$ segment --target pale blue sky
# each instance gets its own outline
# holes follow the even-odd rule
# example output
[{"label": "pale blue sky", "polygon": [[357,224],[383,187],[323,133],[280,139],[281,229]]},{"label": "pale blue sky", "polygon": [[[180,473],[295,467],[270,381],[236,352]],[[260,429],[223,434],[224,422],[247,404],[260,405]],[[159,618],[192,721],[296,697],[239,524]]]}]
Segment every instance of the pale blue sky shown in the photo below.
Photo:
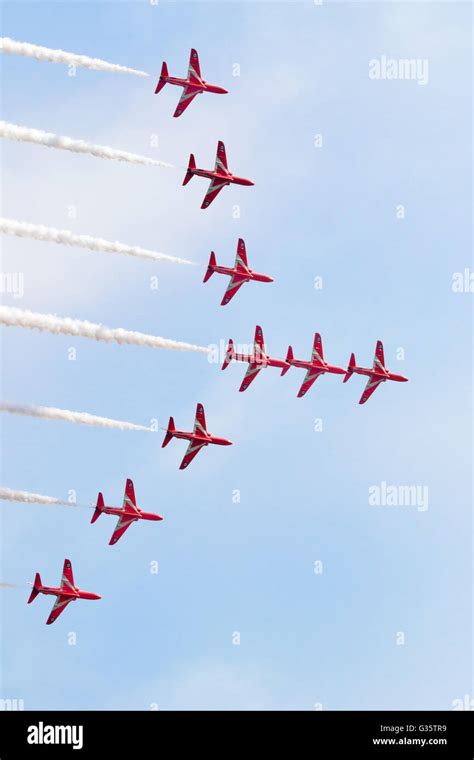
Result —
[{"label": "pale blue sky", "polygon": [[[304,373],[292,368],[284,378],[269,368],[244,395],[237,393],[245,367],[233,364],[224,374],[202,356],[111,345],[3,328],[4,396],[9,401],[62,407],[145,423],[156,417],[163,426],[172,413],[179,428],[190,428],[197,400],[204,404],[210,431],[234,440],[233,447],[205,450],[185,473],[177,470],[186,445],[175,441],[162,452],[161,436],[94,429],[16,417],[4,418],[2,485],[64,498],[72,487],[81,503],[93,501],[101,488],[108,502],[120,503],[126,476],[133,477],[142,508],[165,515],[164,523],[135,524],[115,548],[107,545],[115,522],[107,516],[91,527],[88,511],[2,503],[2,580],[25,583],[39,570],[45,583],[57,584],[65,555],[71,558],[78,586],[103,594],[101,602],[73,604],[52,628],[44,625],[52,601],[43,597],[27,607],[28,590],[2,591],[2,697],[23,698],[27,708],[201,708],[352,709],[450,709],[453,700],[471,692],[471,553],[472,295],[451,292],[452,274],[471,265],[471,193],[470,6],[456,3],[158,3],[7,3],[3,3],[3,33],[15,39],[95,56],[151,72],[150,80],[83,70],[71,79],[65,67],[9,55],[1,58],[3,119],[152,156],[183,166],[192,150],[200,166],[212,165],[217,139],[225,140],[231,169],[256,181],[254,188],[227,188],[206,212],[199,209],[207,184],[198,178],[182,189],[183,171],[120,164],[24,144],[3,143],[3,215],[156,249],[197,261],[198,268],[161,265],[19,239],[4,239],[4,271],[24,272],[25,294],[21,302],[5,295],[4,303],[200,343],[252,340],[255,324],[262,324],[269,353],[281,357],[291,341],[297,358],[309,358],[314,331],[321,331],[327,361],[344,366],[352,350],[363,365],[371,364],[376,338],[383,339],[388,367],[409,377],[408,384],[384,384],[364,407],[358,405],[364,378],[322,377],[304,399],[295,398]],[[204,78],[228,88],[230,95],[199,98],[178,121],[171,117],[181,91],[171,87],[152,95],[163,59],[178,77],[185,74],[190,46],[198,48]],[[238,237],[244,237],[251,266],[276,278],[272,285],[247,285],[226,309],[218,306],[228,280],[218,276],[200,284],[211,248],[223,264],[232,263]],[[382,482],[429,487],[429,510],[369,506],[367,489]],[[368,60],[382,56],[429,59],[429,82],[370,80]],[[405,205],[405,220],[396,219],[396,204]],[[158,293],[148,287],[153,275],[160,277]],[[68,646],[68,632],[77,632],[77,646]],[[396,632],[405,632],[405,646],[396,646]],[[77,348],[76,362],[66,360],[70,346]],[[149,574],[152,560],[160,562],[158,576]],[[233,489],[241,489],[241,503],[232,503]],[[323,432],[314,432],[314,419],[323,419]],[[323,148],[314,148],[315,134],[323,135]],[[233,205],[240,204],[241,219],[232,218]],[[313,289],[319,275],[324,289]],[[313,573],[319,559],[324,573]]]}]

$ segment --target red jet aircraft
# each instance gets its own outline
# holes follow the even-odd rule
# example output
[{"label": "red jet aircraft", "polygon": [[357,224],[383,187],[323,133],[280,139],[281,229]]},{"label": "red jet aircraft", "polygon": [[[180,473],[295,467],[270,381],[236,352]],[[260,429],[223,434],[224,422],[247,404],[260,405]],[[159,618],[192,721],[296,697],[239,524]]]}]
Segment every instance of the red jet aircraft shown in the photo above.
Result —
[{"label": "red jet aircraft", "polygon": [[160,77],[154,93],[158,94],[167,83],[183,87],[183,92],[174,113],[174,117],[178,117],[182,114],[197,95],[206,92],[218,94],[227,94],[228,90],[215,85],[209,84],[202,79],[200,69],[198,54],[195,49],[191,49],[187,79],[178,78],[169,76],[166,62],[163,62]]},{"label": "red jet aircraft", "polygon": [[182,185],[186,185],[191,179],[195,175],[207,178],[211,180],[211,182],[200,209],[206,209],[218,195],[222,188],[230,184],[235,184],[247,186],[251,186],[255,184],[253,181],[231,174],[228,168],[225,146],[223,142],[219,140],[217,150],[215,168],[211,170],[200,169],[196,167],[195,159],[193,153],[190,156],[188,168]]},{"label": "red jet aircraft", "polygon": [[170,418],[165,437],[162,444],[162,448],[168,445],[172,438],[186,439],[190,442],[179,469],[185,469],[199,452],[201,448],[210,444],[219,445],[231,445],[233,441],[211,435],[207,430],[203,405],[198,403],[197,406],[193,432],[187,432],[176,430],[174,423],[173,417]]},{"label": "red jet aircraft", "polygon": [[137,507],[133,483],[131,479],[127,479],[125,489],[123,504],[123,508],[107,506],[104,503],[103,493],[99,492],[96,507],[90,523],[94,523],[102,513],[114,515],[118,516],[118,521],[108,545],[113,545],[117,542],[132,523],[140,519],[145,520],[160,521],[164,518],[155,513],[146,512]]},{"label": "red jet aircraft", "polygon": [[228,304],[243,284],[250,281],[267,282],[273,282],[273,278],[263,274],[256,273],[248,267],[245,244],[243,240],[239,238],[234,268],[217,265],[215,253],[211,251],[208,267],[203,282],[207,282],[214,273],[224,274],[231,277],[229,284],[221,303],[222,306]]},{"label": "red jet aircraft", "polygon": [[289,370],[290,365],[287,361],[271,358],[266,353],[262,328],[258,325],[255,330],[254,345],[254,353],[248,355],[237,353],[235,350],[233,340],[230,338],[222,370],[224,370],[234,358],[237,361],[248,362],[249,366],[239,389],[240,392],[245,391],[263,367],[271,366],[281,368],[281,377]]},{"label": "red jet aircraft", "polygon": [[101,599],[100,595],[94,593],[81,590],[74,585],[74,580],[72,568],[70,560],[65,558],[60,588],[43,586],[41,579],[40,574],[36,573],[32,590],[28,600],[28,604],[34,601],[38,594],[53,595],[57,597],[53,607],[51,613],[46,622],[47,625],[52,624],[63,611],[69,603],[78,599],[96,600]]},{"label": "red jet aircraft", "polygon": [[303,397],[320,375],[325,373],[344,374],[347,372],[342,368],[328,364],[324,359],[322,341],[320,334],[315,333],[311,361],[303,361],[294,359],[292,347],[289,346],[286,359],[287,363],[296,367],[307,369],[307,373],[302,385],[297,395],[298,398]]},{"label": "red jet aircraft", "polygon": [[369,379],[365,389],[359,401],[359,405],[365,403],[380,384],[388,380],[399,382],[405,382],[409,380],[406,377],[393,373],[386,369],[384,358],[384,351],[382,341],[377,341],[375,354],[373,368],[357,367],[354,353],[351,354],[349,365],[344,378],[343,382],[345,382],[355,373],[368,376]]}]

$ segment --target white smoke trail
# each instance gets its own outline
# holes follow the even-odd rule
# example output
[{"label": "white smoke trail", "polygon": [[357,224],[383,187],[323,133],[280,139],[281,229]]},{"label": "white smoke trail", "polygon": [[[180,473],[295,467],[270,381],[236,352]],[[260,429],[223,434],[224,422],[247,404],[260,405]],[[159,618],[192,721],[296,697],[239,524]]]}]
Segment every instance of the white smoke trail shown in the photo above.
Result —
[{"label": "white smoke trail", "polygon": [[0,588],[19,588],[22,587],[18,584],[11,583],[5,582],[0,582]]},{"label": "white smoke trail", "polygon": [[14,489],[0,487],[0,500],[6,501],[17,502],[32,504],[55,505],[64,506],[75,506],[73,503],[47,496],[39,494],[22,491],[12,490]]},{"label": "white smoke trail", "polygon": [[58,499],[57,498],[24,491],[15,490],[8,488],[0,487],[0,500],[19,503],[30,504],[35,504],[49,506],[62,506],[75,509],[89,509],[94,508],[94,505],[88,504],[79,504],[74,502]]},{"label": "white smoke trail", "polygon": [[0,306],[0,324],[28,329],[35,329],[61,335],[68,335],[87,338],[100,341],[148,347],[158,349],[164,349],[180,351],[186,351],[209,354],[210,348],[141,333],[120,328],[108,328],[102,325],[76,319],[58,317],[54,315],[38,313],[13,307]]},{"label": "white smoke trail", "polygon": [[0,402],[0,412],[40,418],[50,420],[60,420],[72,423],[125,431],[139,431],[154,432],[153,428],[129,422],[106,418],[94,415],[84,412],[78,412],[69,410],[43,406],[10,404],[6,402]]},{"label": "white smoke trail", "polygon": [[172,164],[120,150],[113,149],[107,146],[102,146],[75,139],[9,123],[4,121],[0,121],[0,136],[7,139],[28,142],[36,144],[94,156],[105,159],[130,162],[129,163],[163,167],[168,168],[175,168]]},{"label": "white smoke trail", "polygon": [[126,73],[148,78],[149,74],[143,71],[115,64],[99,59],[83,55],[66,52],[59,49],[51,49],[33,44],[15,41],[7,37],[0,39],[0,52],[12,54],[17,54],[38,60],[69,65],[73,65],[84,68],[107,72],[120,73]]},{"label": "white smoke trail", "polygon": [[13,236],[32,238],[38,240],[85,248],[92,251],[100,251],[120,254],[147,259],[153,261],[163,261],[180,264],[194,264],[191,261],[149,250],[136,246],[131,246],[85,235],[78,235],[66,230],[59,230],[55,228],[27,223],[5,218],[0,218],[0,232]]}]

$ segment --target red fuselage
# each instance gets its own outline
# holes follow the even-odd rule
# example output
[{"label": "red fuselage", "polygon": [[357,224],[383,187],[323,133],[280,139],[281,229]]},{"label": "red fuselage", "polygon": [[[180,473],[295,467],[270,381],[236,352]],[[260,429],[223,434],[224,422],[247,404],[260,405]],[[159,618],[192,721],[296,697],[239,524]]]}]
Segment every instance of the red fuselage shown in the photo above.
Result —
[{"label": "red fuselage", "polygon": [[325,362],[321,364],[316,364],[309,361],[300,360],[294,359],[288,359],[287,363],[295,367],[303,368],[309,370],[314,370],[323,373],[346,374],[346,370],[336,366],[328,364]]},{"label": "red fuselage", "polygon": [[173,437],[190,441],[194,441],[203,445],[207,445],[211,444],[218,445],[233,445],[230,440],[223,438],[214,436],[210,434],[202,434],[177,430],[173,430]]},{"label": "red fuselage", "polygon": [[263,355],[259,353],[246,355],[238,353],[233,353],[232,358],[238,361],[245,362],[252,364],[261,365],[263,369],[268,366],[271,367],[277,367],[281,369],[288,369],[290,365],[284,360],[272,358],[265,354]]},{"label": "red fuselage", "polygon": [[351,368],[354,373],[366,376],[377,379],[383,381],[389,380],[399,382],[404,382],[408,381],[408,378],[398,374],[385,370],[385,372],[371,368],[357,367],[357,366]]},{"label": "red fuselage", "polygon": [[218,172],[214,170],[209,170],[196,168],[189,170],[191,174],[212,180],[216,180],[226,184],[234,184],[248,186],[253,186],[255,183],[251,180],[234,175],[230,173]]},{"label": "red fuselage", "polygon": [[204,81],[200,83],[182,78],[172,77],[163,77],[166,83],[179,86],[186,88],[190,91],[195,91],[197,95],[203,92],[207,92],[217,94],[228,94],[228,90],[222,87],[208,83]]},{"label": "red fuselage", "polygon": [[141,519],[155,521],[163,520],[163,517],[155,513],[148,512],[144,511],[137,507],[137,511],[118,507],[104,506],[100,507],[100,511],[104,513],[114,515],[118,517],[129,517],[135,519]]},{"label": "red fuselage", "polygon": [[274,280],[272,277],[262,274],[257,273],[249,269],[248,271],[217,265],[211,265],[210,268],[213,272],[231,276],[236,276],[243,279],[261,282],[273,282]]},{"label": "red fuselage", "polygon": [[81,590],[76,587],[72,590],[71,588],[62,588],[42,586],[37,591],[46,595],[52,595],[70,598],[72,602],[77,599],[97,600],[101,599],[101,596],[95,593]]}]

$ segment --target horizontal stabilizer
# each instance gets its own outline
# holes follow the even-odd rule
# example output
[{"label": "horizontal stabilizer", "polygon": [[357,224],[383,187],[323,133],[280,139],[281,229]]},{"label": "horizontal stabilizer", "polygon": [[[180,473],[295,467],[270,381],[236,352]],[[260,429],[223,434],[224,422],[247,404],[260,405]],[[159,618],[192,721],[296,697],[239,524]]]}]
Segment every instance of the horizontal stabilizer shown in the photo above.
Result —
[{"label": "horizontal stabilizer", "polygon": [[104,502],[103,493],[99,492],[97,500],[96,508],[95,509],[91,519],[91,523],[94,523],[102,513],[102,509],[104,506]]},{"label": "horizontal stabilizer", "polygon": [[344,383],[347,382],[353,373],[356,366],[356,362],[354,353],[352,353],[350,359],[348,367],[345,375],[343,381]]},{"label": "horizontal stabilizer", "polygon": [[36,573],[34,582],[32,590],[30,596],[28,600],[28,604],[34,601],[34,600],[40,592],[42,588],[42,583],[41,578],[39,573]]},{"label": "horizontal stabilizer", "polygon": [[166,62],[163,62],[160,77],[155,90],[155,94],[158,94],[166,84],[166,80],[169,76]]},{"label": "horizontal stabilizer", "polygon": [[196,164],[195,159],[193,154],[191,153],[190,155],[187,172],[183,181],[183,185],[186,185],[191,179],[193,177],[194,171],[196,168]]},{"label": "horizontal stabilizer", "polygon": [[235,351],[234,344],[232,339],[229,339],[228,347],[227,348],[226,353],[223,364],[221,369],[223,370],[227,368],[227,367],[235,356]]},{"label": "horizontal stabilizer", "polygon": [[203,282],[207,282],[210,278],[214,272],[214,267],[217,265],[215,253],[211,252],[207,270],[206,271]]},{"label": "horizontal stabilizer", "polygon": [[173,438],[173,434],[175,430],[175,426],[174,422],[173,417],[170,417],[165,437],[162,444],[162,448],[163,448],[168,445],[168,444],[171,440]]}]

